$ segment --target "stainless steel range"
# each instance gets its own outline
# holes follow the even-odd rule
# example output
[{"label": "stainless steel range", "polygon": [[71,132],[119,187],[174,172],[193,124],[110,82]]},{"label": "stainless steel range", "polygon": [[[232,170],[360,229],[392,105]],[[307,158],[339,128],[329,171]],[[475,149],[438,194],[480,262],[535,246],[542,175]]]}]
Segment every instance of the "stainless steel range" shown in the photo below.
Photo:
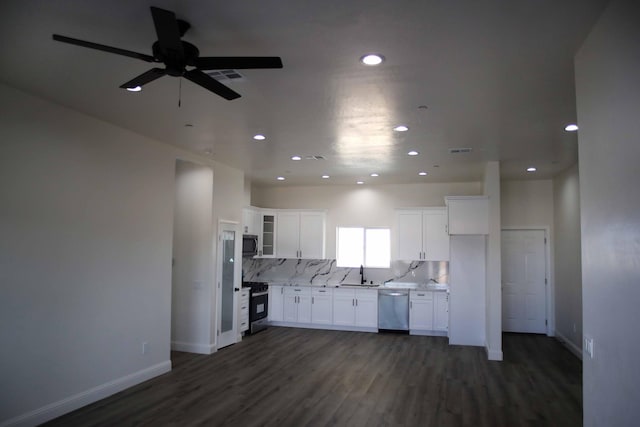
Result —
[{"label": "stainless steel range", "polygon": [[264,282],[246,282],[242,284],[245,287],[250,287],[249,319],[250,325],[248,332],[252,334],[267,328],[268,306],[268,284]]}]

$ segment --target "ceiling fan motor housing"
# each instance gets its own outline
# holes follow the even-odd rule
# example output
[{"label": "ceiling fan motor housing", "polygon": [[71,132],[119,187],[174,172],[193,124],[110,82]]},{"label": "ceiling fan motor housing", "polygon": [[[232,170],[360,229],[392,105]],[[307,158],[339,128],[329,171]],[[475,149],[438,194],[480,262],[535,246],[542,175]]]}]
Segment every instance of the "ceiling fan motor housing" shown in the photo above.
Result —
[{"label": "ceiling fan motor housing", "polygon": [[152,46],[153,55],[156,61],[159,62],[165,63],[167,72],[170,76],[181,76],[184,74],[186,66],[196,66],[195,61],[199,56],[199,50],[193,44],[183,41],[181,43],[183,48],[182,52],[175,50],[162,48],[158,40]]}]

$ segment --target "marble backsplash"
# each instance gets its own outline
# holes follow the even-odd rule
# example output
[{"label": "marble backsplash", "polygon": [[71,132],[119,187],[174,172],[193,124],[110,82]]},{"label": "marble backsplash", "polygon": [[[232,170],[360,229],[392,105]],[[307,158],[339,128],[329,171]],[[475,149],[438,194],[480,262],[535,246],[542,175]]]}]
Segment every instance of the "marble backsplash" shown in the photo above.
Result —
[{"label": "marble backsplash", "polygon": [[[291,284],[321,285],[332,286],[347,283],[360,283],[360,268],[336,267],[336,259],[271,259],[243,258],[242,268],[244,281],[254,281],[277,282]],[[402,261],[393,261],[390,268],[364,268],[364,275],[367,282],[372,281],[377,284],[393,280],[394,281],[422,283],[428,283],[432,278],[439,283],[449,283],[449,262],[419,261],[408,262]]]}]

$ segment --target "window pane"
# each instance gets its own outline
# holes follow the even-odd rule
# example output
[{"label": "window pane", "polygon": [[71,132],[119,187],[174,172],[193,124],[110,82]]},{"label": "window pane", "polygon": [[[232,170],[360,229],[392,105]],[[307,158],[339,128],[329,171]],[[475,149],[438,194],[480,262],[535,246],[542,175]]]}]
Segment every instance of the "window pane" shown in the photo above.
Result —
[{"label": "window pane", "polygon": [[366,267],[390,268],[390,229],[379,228],[381,229],[366,229],[366,247],[365,252],[366,256],[365,263]]},{"label": "window pane", "polygon": [[337,244],[337,267],[358,267],[363,264],[364,258],[364,228],[356,228],[338,227]]}]

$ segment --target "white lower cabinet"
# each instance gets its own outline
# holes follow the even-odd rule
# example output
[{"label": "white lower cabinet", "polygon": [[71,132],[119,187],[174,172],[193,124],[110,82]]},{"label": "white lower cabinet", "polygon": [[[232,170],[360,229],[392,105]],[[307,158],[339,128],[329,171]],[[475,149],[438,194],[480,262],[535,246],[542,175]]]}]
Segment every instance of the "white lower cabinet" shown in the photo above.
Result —
[{"label": "white lower cabinet", "polygon": [[332,324],[333,318],[333,289],[329,288],[312,288],[311,313],[311,323],[316,324],[323,324],[328,325]]},{"label": "white lower cabinet", "polygon": [[410,291],[410,305],[409,324],[410,330],[433,330],[433,292],[421,291]]},{"label": "white lower cabinet", "polygon": [[274,322],[279,322],[283,321],[284,303],[284,287],[280,285],[269,285],[268,304],[268,317],[269,321]]},{"label": "white lower cabinet", "polygon": [[448,292],[442,292],[424,291],[410,290],[410,306],[409,325],[411,334],[434,335],[445,335],[448,330]]},{"label": "white lower cabinet", "polygon": [[433,329],[437,331],[448,331],[449,319],[449,294],[446,292],[435,292],[434,309],[434,322]]},{"label": "white lower cabinet", "polygon": [[284,292],[283,315],[283,322],[306,323],[311,323],[311,287],[296,287],[285,287]]},{"label": "white lower cabinet", "polygon": [[367,289],[340,289],[334,289],[333,300],[333,324],[335,325],[377,328],[378,316],[378,291]]}]

